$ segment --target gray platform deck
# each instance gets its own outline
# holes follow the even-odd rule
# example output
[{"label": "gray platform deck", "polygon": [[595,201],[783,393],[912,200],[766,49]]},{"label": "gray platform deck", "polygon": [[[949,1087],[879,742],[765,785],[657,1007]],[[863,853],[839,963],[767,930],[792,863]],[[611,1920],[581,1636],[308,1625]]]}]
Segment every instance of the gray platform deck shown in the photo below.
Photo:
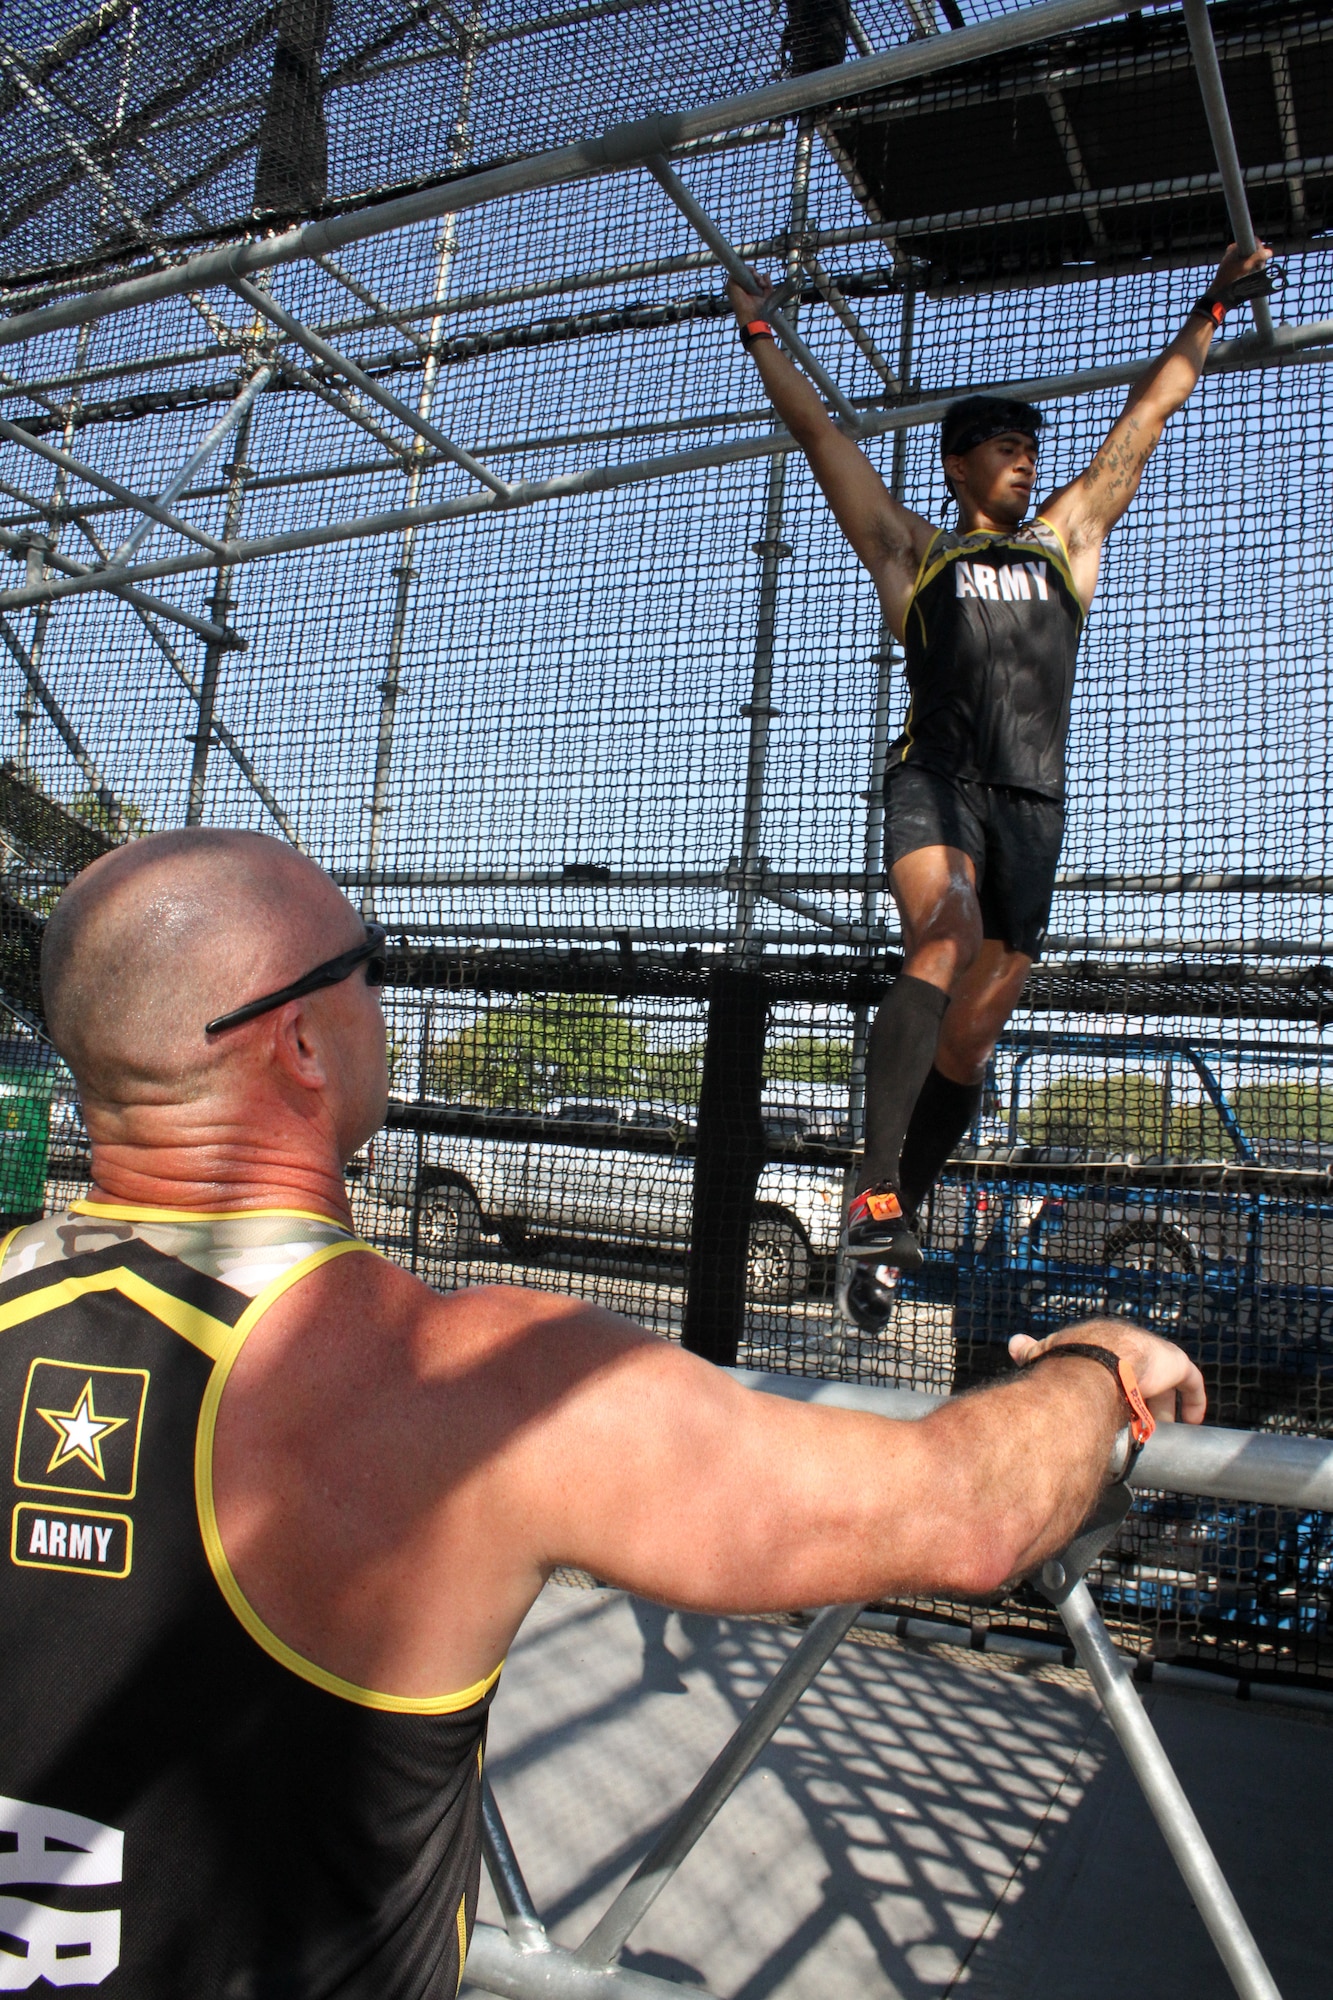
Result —
[{"label": "gray platform deck", "polygon": [[[624,1963],[741,2000],[920,2000],[957,1991],[984,2000],[1213,2000],[1232,1991],[1086,1684],[1074,1671],[892,1642],[843,1646],[634,1935]],[[578,1943],[795,1639],[782,1625],[669,1614],[613,1592],[548,1585],[511,1654],[494,1712],[488,1769],[537,1904],[559,1942]],[[1327,1719],[1219,1697],[1146,1690],[1154,1718],[1287,2000],[1326,2000],[1333,1988],[1333,1728]],[[501,1921],[484,1877],[481,1917]]]}]

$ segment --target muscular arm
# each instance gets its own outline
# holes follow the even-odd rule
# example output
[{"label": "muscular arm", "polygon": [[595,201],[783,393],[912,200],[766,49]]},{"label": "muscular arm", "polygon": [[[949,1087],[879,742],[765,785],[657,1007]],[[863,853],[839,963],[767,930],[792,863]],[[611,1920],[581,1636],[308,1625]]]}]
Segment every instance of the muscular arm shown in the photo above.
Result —
[{"label": "muscular arm", "polygon": [[[1211,320],[1192,313],[1173,341],[1131,387],[1123,410],[1087,470],[1044,503],[1038,512],[1059,531],[1068,549],[1074,581],[1086,608],[1095,594],[1103,540],[1133,502],[1148,461],[1170,416],[1187,401],[1202,373],[1216,331]],[[1232,244],[1223,260],[1214,283],[1218,288],[1261,266],[1272,254],[1265,245],[1246,257]]]},{"label": "muscular arm", "polygon": [[[767,1397],[612,1315],[578,1302],[496,1286],[441,1297],[377,1259],[344,1257],[309,1279],[262,1319],[233,1368],[219,1414],[214,1463],[218,1525],[239,1585],[258,1614],[296,1653],[360,1686],[408,1696],[469,1688],[500,1660],[551,1569],[562,1562],[672,1605],[718,1611],[780,1610],[922,1590],[984,1595],[1067,1541],[1099,1491],[1124,1406],[1109,1373],[1092,1362],[1068,1361],[954,1402],[914,1424]],[[1190,1415],[1202,1413],[1202,1383],[1181,1351],[1117,1322],[1097,1325],[1095,1339],[1130,1352],[1149,1400],[1187,1388]]]},{"label": "muscular arm", "polygon": [[[703,1611],[756,1611],[933,1591],[961,1596],[986,1595],[1064,1545],[1087,1515],[1101,1486],[1124,1404],[1108,1372],[1086,1361],[1047,1366],[986,1392],[953,1400],[920,1422],[900,1422],[758,1394],[663,1342],[625,1347],[613,1377],[564,1404],[537,1467],[543,1563],[572,1562],[640,1594]],[[581,1467],[578,1477],[553,1485],[551,1468],[567,1462]],[[1126,1339],[1124,1325],[1091,1336]]]},{"label": "muscular arm", "polygon": [[[760,339],[749,350],[775,411],[800,447],[844,535],[876,583],[885,614],[896,637],[902,638],[902,622],[922,556],[935,531],[933,525],[896,501],[862,450],[832,421],[815,388],[774,341]],[[748,294],[733,284],[728,291],[741,326],[757,318],[770,285],[764,281],[764,294]]]}]

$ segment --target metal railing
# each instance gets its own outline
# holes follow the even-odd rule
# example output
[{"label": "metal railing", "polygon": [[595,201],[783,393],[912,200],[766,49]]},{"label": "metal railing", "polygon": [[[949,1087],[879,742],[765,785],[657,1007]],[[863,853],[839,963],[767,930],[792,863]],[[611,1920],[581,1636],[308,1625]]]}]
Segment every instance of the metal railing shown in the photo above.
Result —
[{"label": "metal railing", "polygon": [[[533,1902],[488,1784],[482,1831],[487,1867],[506,1925],[477,1924],[468,1955],[465,1978],[475,1987],[516,2000],[560,1995],[560,2000],[672,2000],[684,1989],[670,1981],[625,1968],[616,1962],[636,1927],[860,1616],[863,1606],[842,1604],[819,1611],[790,1655],[581,1944],[573,1951],[552,1941]],[[1044,1564],[1038,1586],[1056,1608],[1196,1903],[1236,1992],[1245,2000],[1281,1999],[1142,1704],[1126,1660],[1113,1646],[1083,1576],[1132,1503],[1126,1488],[1110,1488],[1104,1506],[1059,1559]],[[1333,1441],[1168,1424],[1158,1428],[1129,1477],[1132,1488],[1312,1510],[1333,1508]],[[914,1391],[735,1370],[736,1379],[755,1390],[901,1420],[920,1420],[947,1399]]]}]

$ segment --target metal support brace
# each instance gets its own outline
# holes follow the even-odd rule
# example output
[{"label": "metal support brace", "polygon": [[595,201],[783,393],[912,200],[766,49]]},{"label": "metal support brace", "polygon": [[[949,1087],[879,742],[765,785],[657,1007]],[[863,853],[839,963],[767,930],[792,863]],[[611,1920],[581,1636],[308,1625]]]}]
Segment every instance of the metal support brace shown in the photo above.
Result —
[{"label": "metal support brace", "polygon": [[[783,454],[798,447],[782,427],[762,433],[663,456],[589,468],[540,481],[520,482],[508,490],[504,504],[516,507],[680,476],[715,466]],[[394,509],[325,525],[236,542],[228,550],[228,561],[239,563],[465,517],[497,506],[498,495],[470,492],[427,505]],[[1209,375],[1333,359],[1333,319],[1302,325],[1277,326],[1272,347],[1265,347],[1252,335],[1215,344],[1204,373]],[[53,558],[49,566],[64,570],[62,578],[0,592],[0,609],[10,609],[102,588],[124,593],[126,586],[210,567],[213,559],[201,554],[156,560],[129,571],[88,572]],[[988,393],[1028,401],[1049,401],[1131,384],[1153,360],[1152,356],[1054,376],[991,385]],[[861,426],[863,435],[881,435],[939,422],[956,391],[946,395],[888,409],[869,408]],[[155,600],[148,608],[189,625],[186,615]],[[27,540],[0,528],[0,546],[25,547]]]},{"label": "metal support brace", "polygon": [[1044,1563],[1039,1581],[1042,1592],[1058,1609],[1078,1655],[1216,1947],[1240,2000],[1281,2000],[1281,1996],[1139,1696],[1127,1664],[1114,1647],[1083,1575],[1113,1536],[1133,1503],[1127,1485],[1108,1488],[1094,1517],[1060,1556]]},{"label": "metal support brace", "polygon": [[[1220,170],[1233,237],[1239,249],[1248,256],[1258,247],[1249,207],[1244,174],[1239,159],[1216,48],[1205,0],[1183,0],[1183,10],[1214,150]],[[1261,339],[1270,344],[1275,334],[1268,301],[1260,295],[1251,301],[1255,327]]]},{"label": "metal support brace", "polygon": [[[257,370],[222,417],[208,432],[161,493],[156,496],[155,505],[160,509],[169,509],[190,484],[197,473],[211,458],[234,428],[246,417],[259,393],[266,387],[276,371],[274,363],[266,363]],[[145,518],[107,559],[112,567],[129,560],[150,532],[153,524],[151,518]]]},{"label": "metal support brace", "polygon": [[[732,279],[749,291],[759,292],[758,279],[671,168],[664,154],[647,159],[646,166]],[[783,313],[767,303],[761,313],[855,436],[861,430],[861,417],[813,354]]]},{"label": "metal support brace", "polygon": [[106,784],[101,772],[49,688],[45,680],[7,620],[0,616],[0,639],[11,654],[32,693],[41,705],[98,801],[118,824],[123,823],[123,811],[120,800]]},{"label": "metal support brace", "polygon": [[863,1607],[849,1604],[822,1610],[683,1804],[670,1819],[647,1854],[582,1945],[573,1954],[552,1943],[534,1905],[488,1782],[482,1781],[482,1838],[487,1868],[505,1920],[505,1933],[483,1924],[476,1927],[467,1957],[466,1980],[493,1993],[521,2000],[544,1994],[573,2000],[678,2000],[679,1985],[620,1967],[615,1963],[631,1934],[856,1621]]},{"label": "metal support brace", "polygon": [[151,523],[161,523],[215,555],[222,554],[222,545],[213,538],[180,518],[155,499],[136,494],[113,479],[6,419],[0,417],[0,436],[28,450],[108,494],[123,505],[147,517]]},{"label": "metal support brace", "polygon": [[577,1952],[578,1960],[592,1966],[612,1965],[631,1934],[709,1824],[791,1712],[856,1621],[863,1606],[854,1604],[828,1607],[818,1614],[798,1645],[663,1831]]},{"label": "metal support brace", "polygon": [[[108,589],[139,610],[146,610],[184,627],[212,643],[243,650],[246,642],[208,619],[200,618],[131,585],[127,579],[114,578],[104,581],[102,572],[48,549],[44,558],[46,567],[56,569],[76,588]],[[20,536],[0,528],[0,547],[23,553],[29,546],[30,536]],[[40,593],[34,597],[23,597],[24,602],[52,601],[61,593],[58,587],[53,589],[48,579],[34,588]]]},{"label": "metal support brace", "polygon": [[312,331],[263,292],[243,279],[234,279],[231,289],[318,359],[341,374],[364,395],[395,416],[450,461],[469,473],[504,502],[509,496],[509,486],[472,455],[446,437],[437,427],[372,380],[351,360]]},{"label": "metal support brace", "polygon": [[871,367],[894,396],[900,393],[899,381],[876,346],[872,338],[850,306],[836,284],[813,251],[802,253],[802,262],[823,298],[851,336]]}]

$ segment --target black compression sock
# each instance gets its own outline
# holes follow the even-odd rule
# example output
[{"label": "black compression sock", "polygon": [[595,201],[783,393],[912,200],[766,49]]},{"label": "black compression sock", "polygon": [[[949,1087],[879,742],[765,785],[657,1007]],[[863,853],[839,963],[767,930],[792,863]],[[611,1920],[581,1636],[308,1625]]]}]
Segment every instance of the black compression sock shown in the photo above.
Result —
[{"label": "black compression sock", "polygon": [[941,1021],[950,1001],[947,993],[911,975],[900,975],[876,1015],[867,1044],[865,1153],[859,1184],[862,1188],[886,1180],[897,1186],[901,1151],[911,1112],[933,1062]]},{"label": "black compression sock", "polygon": [[946,1078],[932,1065],[913,1109],[901,1151],[901,1190],[905,1206],[911,1211],[918,1209],[954,1149],[972,1125],[983,1098],[983,1083],[961,1084]]}]

